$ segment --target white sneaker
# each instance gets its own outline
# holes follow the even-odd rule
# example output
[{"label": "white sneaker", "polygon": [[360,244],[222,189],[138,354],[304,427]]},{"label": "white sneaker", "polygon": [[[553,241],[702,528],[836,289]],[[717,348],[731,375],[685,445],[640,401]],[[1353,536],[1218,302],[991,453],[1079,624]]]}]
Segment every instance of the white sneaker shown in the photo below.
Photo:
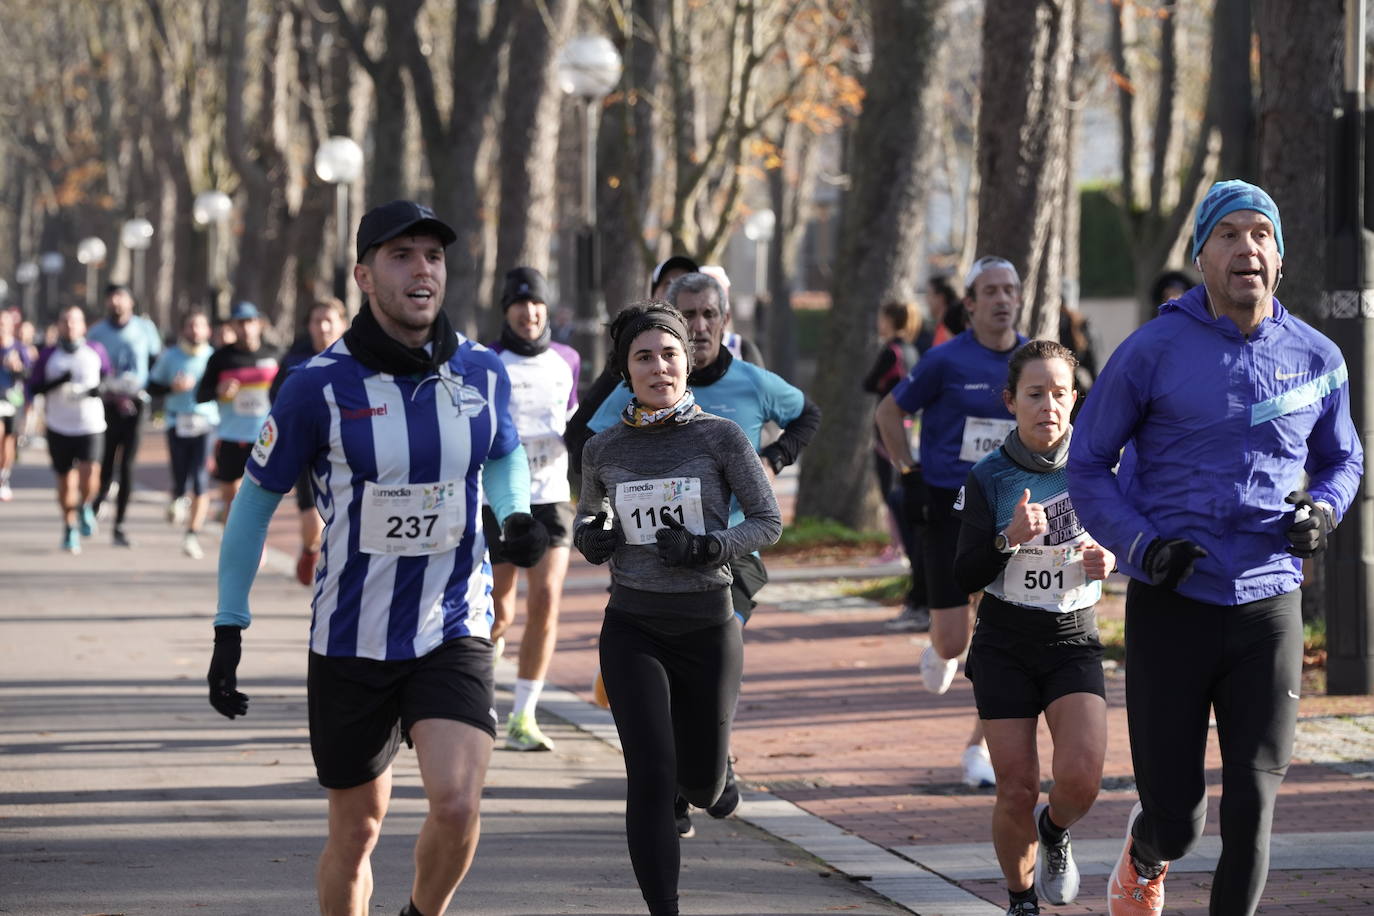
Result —
[{"label": "white sneaker", "polygon": [[0,482],[0,502],[10,502],[13,498],[13,492],[9,482]]},{"label": "white sneaker", "polygon": [[996,778],[987,749],[980,744],[968,746],[962,754],[963,783],[968,786],[978,788],[991,787],[996,785]]},{"label": "white sneaker", "polygon": [[920,672],[925,687],[929,692],[939,695],[946,693],[954,680],[958,666],[958,658],[946,659],[941,658],[932,646],[926,646],[920,658]]},{"label": "white sneaker", "polygon": [[189,508],[189,501],[185,496],[169,501],[166,511],[166,519],[169,524],[176,526],[184,525],[186,520]]},{"label": "white sneaker", "polygon": [[192,559],[199,560],[204,557],[204,551],[199,543],[197,535],[193,532],[186,532],[183,537],[182,542],[182,550],[184,555]]}]

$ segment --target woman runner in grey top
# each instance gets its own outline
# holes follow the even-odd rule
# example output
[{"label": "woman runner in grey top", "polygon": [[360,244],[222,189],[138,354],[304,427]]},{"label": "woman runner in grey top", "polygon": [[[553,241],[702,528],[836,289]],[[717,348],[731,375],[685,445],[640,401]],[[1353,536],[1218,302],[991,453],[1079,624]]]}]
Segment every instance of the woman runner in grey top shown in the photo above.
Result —
[{"label": "woman runner in grey top", "polygon": [[[633,868],[651,916],[676,916],[678,909],[679,840],[672,803],[678,793],[702,808],[714,803],[725,785],[729,734],[743,666],[741,628],[732,610],[730,561],[775,542],[782,530],[779,510],[757,454],[741,429],[733,421],[702,412],[685,386],[691,359],[690,336],[680,312],[665,303],[652,302],[624,309],[611,325],[615,364],[635,394],[619,424],[596,435],[584,446],[582,487],[573,544],[593,563],[611,562],[612,586],[600,640],[601,671],[625,755],[627,778],[626,834]],[[727,528],[732,494],[743,510],[745,521]]]}]

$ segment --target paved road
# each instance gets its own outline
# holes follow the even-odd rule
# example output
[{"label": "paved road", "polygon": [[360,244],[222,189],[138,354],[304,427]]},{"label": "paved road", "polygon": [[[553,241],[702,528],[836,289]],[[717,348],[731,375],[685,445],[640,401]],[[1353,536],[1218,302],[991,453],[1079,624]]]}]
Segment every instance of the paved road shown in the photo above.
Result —
[{"label": "paved road", "polygon": [[[208,659],[214,563],[183,558],[155,500],[137,500],[131,510],[132,551],[115,549],[104,535],[91,539],[79,558],[57,552],[59,529],[45,470],[30,466],[20,470],[16,500],[0,508],[0,912],[39,916],[176,913],[236,916],[313,913],[313,868],[322,840],[324,805],[309,762],[303,688],[307,607],[304,590],[280,572],[265,571],[254,594],[255,623],[246,635],[242,683],[253,699],[249,717],[229,723],[209,709],[202,680]],[[642,913],[623,838],[623,760],[611,745],[551,718],[545,726],[558,743],[557,754],[496,753],[483,801],[483,838],[475,866],[449,912],[493,914]],[[899,913],[903,910],[798,849],[740,820],[705,821],[684,850],[683,912],[693,914]],[[375,913],[396,913],[408,898],[411,849],[424,809],[413,753],[401,752],[394,801],[375,860]]]}]

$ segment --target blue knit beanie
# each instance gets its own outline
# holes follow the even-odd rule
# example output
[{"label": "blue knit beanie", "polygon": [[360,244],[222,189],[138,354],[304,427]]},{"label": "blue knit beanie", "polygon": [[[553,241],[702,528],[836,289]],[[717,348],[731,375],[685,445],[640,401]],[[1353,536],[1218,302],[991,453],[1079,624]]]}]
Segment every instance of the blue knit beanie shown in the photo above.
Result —
[{"label": "blue knit beanie", "polygon": [[1239,210],[1253,210],[1267,217],[1273,225],[1278,253],[1283,257],[1284,247],[1282,227],[1278,209],[1272,198],[1262,189],[1252,184],[1239,180],[1227,180],[1214,183],[1198,208],[1196,214],[1193,247],[1193,258],[1197,259],[1203,246],[1218,222],[1227,214]]}]

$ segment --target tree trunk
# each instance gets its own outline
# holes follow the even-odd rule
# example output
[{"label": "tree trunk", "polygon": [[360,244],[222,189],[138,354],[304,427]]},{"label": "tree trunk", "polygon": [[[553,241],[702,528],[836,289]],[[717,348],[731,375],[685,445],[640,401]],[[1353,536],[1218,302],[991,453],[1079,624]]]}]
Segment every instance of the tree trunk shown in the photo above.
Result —
[{"label": "tree trunk", "polygon": [[1075,4],[1056,0],[988,0],[984,21],[978,165],[981,180],[977,256],[996,255],[1011,260],[1021,274],[1024,306],[1020,322],[1024,332],[1035,337],[1057,335],[1063,241],[1062,190],[1066,170],[1070,73],[1077,20]]},{"label": "tree trunk", "polygon": [[1311,321],[1326,285],[1326,143],[1332,110],[1340,104],[1343,54],[1342,0],[1316,0],[1298,5],[1260,0],[1257,11],[1262,73],[1259,127],[1260,184],[1273,196],[1282,217],[1285,252],[1282,287],[1278,295],[1286,307]]},{"label": "tree trunk", "polygon": [[499,169],[500,195],[494,292],[484,300],[494,304],[499,296],[500,276],[515,266],[529,266],[547,274],[553,227],[554,191],[562,96],[557,67],[558,57],[573,23],[577,0],[524,0],[513,27],[501,123]]},{"label": "tree trunk", "polygon": [[[1251,74],[1253,23],[1252,0],[1216,0],[1212,40],[1212,62],[1208,104],[1214,114],[1215,124],[1222,134],[1218,175],[1225,179],[1254,180],[1257,174],[1256,127],[1254,89]],[[1309,15],[1306,2],[1285,13],[1290,18],[1302,18]],[[1331,0],[1313,3],[1314,9],[1328,9],[1332,4]],[[1264,75],[1266,67],[1262,64],[1259,72]],[[1305,87],[1293,87],[1299,94]]]},{"label": "tree trunk", "polygon": [[835,519],[856,528],[874,528],[879,517],[879,495],[872,479],[872,398],[859,386],[855,368],[868,364],[878,343],[874,329],[876,311],[884,300],[913,298],[924,266],[922,257],[937,113],[943,86],[943,50],[947,28],[945,0],[873,0],[873,64],[866,80],[866,99],[853,135],[851,166],[852,185],[845,204],[826,340],[812,390],[823,412],[824,430],[810,445],[802,465],[797,515]]},{"label": "tree trunk", "polygon": [[663,61],[659,50],[665,0],[632,0],[627,7],[630,34],[616,36],[625,67],[620,90],[606,101],[598,141],[598,163],[597,222],[601,260],[601,283],[608,311],[612,316],[627,304],[647,297],[649,272],[656,261],[645,240],[644,229],[653,189],[660,118],[655,105],[663,80]]}]

